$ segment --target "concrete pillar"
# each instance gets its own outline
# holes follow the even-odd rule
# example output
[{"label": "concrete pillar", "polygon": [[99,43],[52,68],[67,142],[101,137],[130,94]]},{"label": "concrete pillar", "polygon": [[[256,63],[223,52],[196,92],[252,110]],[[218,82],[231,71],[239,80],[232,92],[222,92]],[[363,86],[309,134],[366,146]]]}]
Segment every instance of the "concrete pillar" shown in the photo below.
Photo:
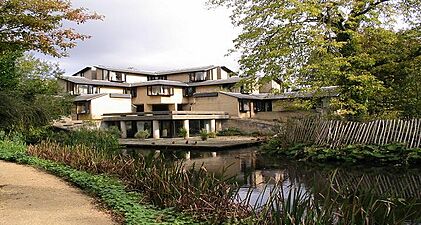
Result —
[{"label": "concrete pillar", "polygon": [[210,131],[212,132],[216,132],[216,120],[214,119],[213,118],[210,122]]},{"label": "concrete pillar", "polygon": [[121,137],[122,138],[127,138],[127,131],[126,122],[124,121],[120,121]]},{"label": "concrete pillar", "polygon": [[183,122],[183,126],[186,130],[187,131],[186,138],[187,138],[191,137],[189,135],[189,120],[184,120]]},{"label": "concrete pillar", "polygon": [[211,128],[210,123],[209,121],[205,120],[205,129],[207,132],[211,132]]},{"label": "concrete pillar", "polygon": [[250,118],[253,118],[255,115],[254,109],[254,105],[253,101],[251,101],[249,102],[250,112]]},{"label": "concrete pillar", "polygon": [[153,120],[152,128],[153,132],[153,138],[155,139],[159,139],[160,137],[160,130],[159,121],[155,120]]},{"label": "concrete pillar", "polygon": [[174,111],[178,111],[178,104],[176,102],[174,105]]}]

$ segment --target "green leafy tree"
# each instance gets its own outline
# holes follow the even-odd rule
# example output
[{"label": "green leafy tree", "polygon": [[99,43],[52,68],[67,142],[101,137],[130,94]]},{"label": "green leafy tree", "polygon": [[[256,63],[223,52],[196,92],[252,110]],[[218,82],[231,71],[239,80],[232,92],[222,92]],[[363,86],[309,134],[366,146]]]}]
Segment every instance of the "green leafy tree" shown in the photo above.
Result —
[{"label": "green leafy tree", "polygon": [[55,77],[61,75],[62,71],[58,69],[58,65],[37,59],[30,55],[27,55],[18,59],[14,68],[17,79],[14,88],[10,88],[0,91],[0,116],[3,120],[0,120],[0,130],[28,131],[32,128],[48,125],[52,120],[60,118],[60,116],[69,114],[71,103],[69,96],[59,96],[59,86]]},{"label": "green leafy tree", "polygon": [[[210,0],[210,5],[224,5],[233,9],[232,20],[235,25],[241,27],[243,31],[235,40],[235,50],[241,52],[240,67],[243,74],[253,79],[260,74],[264,74],[266,80],[275,80],[284,87],[298,86],[318,88],[322,86],[339,85],[341,96],[334,104],[339,108],[342,115],[351,119],[361,119],[367,116],[379,115],[392,108],[389,102],[393,87],[374,71],[372,67],[378,67],[387,62],[381,60],[373,47],[367,45],[374,37],[378,46],[387,43],[396,43],[395,39],[398,34],[393,29],[396,24],[395,18],[402,18],[408,30],[417,30],[420,25],[421,17],[421,2],[417,0],[308,0],[270,0]],[[391,50],[383,48],[387,53]]]},{"label": "green leafy tree", "polygon": [[69,113],[70,102],[67,97],[58,95],[58,84],[54,78],[63,73],[57,65],[36,59],[32,56],[24,55],[26,51],[36,51],[57,57],[65,56],[68,49],[74,47],[79,40],[84,40],[90,36],[78,33],[72,28],[64,25],[80,24],[90,20],[102,19],[100,15],[89,12],[84,8],[73,8],[70,0],[0,0],[0,119],[0,129],[25,132],[47,125],[53,120]]}]

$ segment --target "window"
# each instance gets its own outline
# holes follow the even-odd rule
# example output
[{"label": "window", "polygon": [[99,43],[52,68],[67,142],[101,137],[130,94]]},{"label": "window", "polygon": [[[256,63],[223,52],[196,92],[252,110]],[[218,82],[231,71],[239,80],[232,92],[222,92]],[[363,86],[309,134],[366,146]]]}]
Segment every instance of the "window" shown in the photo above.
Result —
[{"label": "window", "polygon": [[240,99],[239,102],[239,106],[240,112],[246,112],[250,111],[249,101],[248,100]]},{"label": "window", "polygon": [[155,86],[148,86],[147,90],[147,94],[150,96],[172,96],[174,94],[174,90],[171,86],[157,85]]},{"label": "window", "polygon": [[125,74],[124,74],[120,72],[109,71],[109,80],[115,82],[123,82],[127,79],[124,78],[126,77]]},{"label": "window", "polygon": [[119,81],[123,81],[123,77],[122,73],[118,72],[116,72],[116,80]]},{"label": "window", "polygon": [[90,110],[89,111],[90,107],[90,102],[82,102],[77,104],[77,108],[78,114],[88,114]]},{"label": "window", "polygon": [[72,95],[75,94],[75,87],[74,83],[67,82],[67,86],[66,89],[67,87],[67,92]]},{"label": "window", "polygon": [[126,94],[130,94],[132,98],[137,97],[137,89],[135,88],[127,88],[123,90],[123,93]]},{"label": "window", "polygon": [[132,88],[130,91],[130,93],[132,97],[133,98],[137,97],[137,88]]},{"label": "window", "polygon": [[142,105],[136,105],[136,112],[144,112],[144,104],[140,104]]},{"label": "window", "polygon": [[88,92],[89,86],[87,85],[77,85],[77,90],[75,94],[88,94],[89,90]]},{"label": "window", "polygon": [[207,73],[203,71],[201,72],[190,73],[190,82],[196,82],[205,81],[207,77]]},{"label": "window", "polygon": [[255,112],[268,112],[272,111],[272,101],[268,100],[264,101],[255,101],[254,104],[254,108]]},{"label": "window", "polygon": [[167,76],[161,75],[163,76],[147,76],[147,80],[149,81],[154,80],[167,80]]},{"label": "window", "polygon": [[196,91],[196,88],[194,87],[187,87],[185,88],[184,89],[184,95],[185,97],[189,97],[193,96]]},{"label": "window", "polygon": [[108,82],[109,78],[110,71],[106,70],[102,70],[102,80],[107,80]]}]

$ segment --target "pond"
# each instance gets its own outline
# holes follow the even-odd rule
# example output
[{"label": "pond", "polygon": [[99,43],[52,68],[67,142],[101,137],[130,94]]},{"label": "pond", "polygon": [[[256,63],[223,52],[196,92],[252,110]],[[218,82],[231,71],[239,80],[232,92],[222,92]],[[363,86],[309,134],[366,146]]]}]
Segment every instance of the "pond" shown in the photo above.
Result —
[{"label": "pond", "polygon": [[[314,196],[323,194],[327,187],[333,187],[344,190],[352,194],[357,193],[369,192],[374,199],[378,196],[382,196],[382,199],[403,199],[411,204],[410,210],[400,206],[403,214],[412,212],[411,218],[416,218],[417,223],[421,217],[421,177],[421,168],[404,169],[395,167],[359,166],[347,166],[327,164],[312,164],[279,158],[266,157],[259,154],[257,147],[243,149],[216,152],[194,151],[145,150],[131,149],[134,154],[147,154],[151,152],[162,155],[169,160],[183,160],[186,166],[204,167],[209,172],[221,173],[223,170],[225,175],[236,179],[241,185],[238,195],[240,200],[248,196],[251,205],[260,206],[266,202],[273,188],[277,187],[286,197],[292,188],[297,188],[303,192],[310,193]],[[418,204],[414,208],[413,204]]]}]

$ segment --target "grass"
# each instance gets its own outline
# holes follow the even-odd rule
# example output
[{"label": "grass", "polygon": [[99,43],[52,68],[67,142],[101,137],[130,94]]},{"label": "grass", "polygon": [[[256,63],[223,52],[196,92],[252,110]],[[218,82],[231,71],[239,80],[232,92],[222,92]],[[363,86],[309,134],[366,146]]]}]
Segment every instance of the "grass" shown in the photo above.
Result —
[{"label": "grass", "polygon": [[16,162],[22,164],[27,164],[44,170],[63,178],[79,187],[85,191],[95,196],[116,214],[123,216],[125,224],[131,225],[138,224],[198,224],[190,218],[174,211],[170,209],[158,209],[152,206],[142,203],[144,199],[138,192],[134,192],[126,191],[125,185],[117,179],[106,175],[97,175],[84,171],[78,170],[66,165],[49,160],[41,159],[37,157],[30,156],[26,154],[26,146],[18,141],[0,141],[0,159],[12,162]]}]

